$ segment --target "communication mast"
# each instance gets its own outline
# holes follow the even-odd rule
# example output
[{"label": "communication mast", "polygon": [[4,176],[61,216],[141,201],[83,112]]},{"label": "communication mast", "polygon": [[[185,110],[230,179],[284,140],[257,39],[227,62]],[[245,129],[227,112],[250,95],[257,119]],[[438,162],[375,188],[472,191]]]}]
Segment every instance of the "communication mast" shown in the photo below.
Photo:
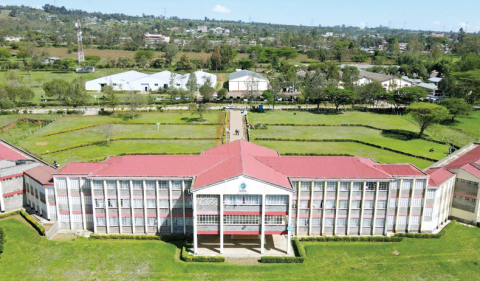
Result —
[{"label": "communication mast", "polygon": [[85,61],[83,47],[82,40],[82,36],[81,25],[79,20],[78,19],[74,26],[77,28],[77,32],[78,50],[78,62],[81,63]]}]

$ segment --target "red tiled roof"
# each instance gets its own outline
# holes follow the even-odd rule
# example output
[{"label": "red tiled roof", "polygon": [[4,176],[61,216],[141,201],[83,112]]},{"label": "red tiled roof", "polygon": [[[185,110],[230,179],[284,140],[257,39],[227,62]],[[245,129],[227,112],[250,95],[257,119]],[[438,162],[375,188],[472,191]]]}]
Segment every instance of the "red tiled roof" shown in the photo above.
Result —
[{"label": "red tiled roof", "polygon": [[10,161],[19,160],[23,160],[30,159],[30,158],[22,154],[11,147],[4,143],[0,142],[0,160],[12,160]]},{"label": "red tiled roof", "polygon": [[426,174],[420,170],[412,165],[410,164],[378,164],[373,166],[391,175],[398,176],[423,176]]},{"label": "red tiled roof", "polygon": [[480,169],[479,169],[476,167],[470,164],[467,164],[461,167],[461,168],[475,176],[480,178]]},{"label": "red tiled roof", "polygon": [[454,174],[443,168],[430,168],[426,170],[425,169],[425,173],[429,174],[430,176],[428,184],[430,186],[439,186],[447,180],[451,178]]},{"label": "red tiled roof", "polygon": [[462,168],[464,165],[479,162],[480,160],[480,145],[478,145],[478,146],[471,150],[454,161],[446,165],[444,168],[449,169],[455,169]]},{"label": "red tiled roof", "polygon": [[71,162],[66,165],[53,174],[58,175],[88,175],[99,169],[104,167],[108,165],[105,163],[99,163],[77,162]]},{"label": "red tiled roof", "polygon": [[49,184],[53,184],[53,178],[52,174],[56,171],[55,169],[49,166],[38,166],[36,167],[25,171],[25,174],[36,180],[42,184],[44,185]]}]

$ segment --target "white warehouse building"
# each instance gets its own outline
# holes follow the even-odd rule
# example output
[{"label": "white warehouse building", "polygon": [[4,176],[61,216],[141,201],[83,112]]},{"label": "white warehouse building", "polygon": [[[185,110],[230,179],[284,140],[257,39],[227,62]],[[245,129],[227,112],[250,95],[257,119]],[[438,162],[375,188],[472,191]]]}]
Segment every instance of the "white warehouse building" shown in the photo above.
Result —
[{"label": "white warehouse building", "polygon": [[236,92],[245,91],[249,90],[249,86],[254,92],[262,92],[268,89],[269,81],[261,75],[255,72],[250,71],[246,70],[242,70],[229,74],[229,92]]}]

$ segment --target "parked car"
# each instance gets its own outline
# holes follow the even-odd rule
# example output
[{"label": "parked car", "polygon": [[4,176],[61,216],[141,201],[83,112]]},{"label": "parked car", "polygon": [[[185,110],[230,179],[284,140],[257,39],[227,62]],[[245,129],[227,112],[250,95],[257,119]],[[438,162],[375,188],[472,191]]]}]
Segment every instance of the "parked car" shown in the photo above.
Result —
[{"label": "parked car", "polygon": [[233,109],[234,107],[234,105],[232,104],[225,106],[225,109]]},{"label": "parked car", "polygon": [[181,99],[180,96],[176,96],[175,99],[176,100],[180,100]]}]

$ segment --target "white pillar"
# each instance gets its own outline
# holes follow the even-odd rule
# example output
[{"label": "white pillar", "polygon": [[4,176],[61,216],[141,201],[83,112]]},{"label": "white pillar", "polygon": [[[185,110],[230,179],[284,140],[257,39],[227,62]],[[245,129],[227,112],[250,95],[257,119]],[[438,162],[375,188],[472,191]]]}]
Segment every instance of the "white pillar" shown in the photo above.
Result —
[{"label": "white pillar", "polygon": [[102,182],[105,200],[105,209],[106,227],[106,233],[108,234],[110,233],[109,228],[109,212],[108,193],[107,189],[106,180],[103,180]]},{"label": "white pillar", "polygon": [[69,211],[70,225],[71,228],[69,229],[73,229],[73,223],[72,206],[71,198],[70,185],[70,178],[67,177],[66,180],[66,186],[67,198]]},{"label": "white pillar", "polygon": [[[421,212],[420,230],[420,233],[423,233],[424,229],[424,223],[425,213],[426,201],[428,182],[428,178],[425,182],[423,189],[422,207]],[[432,226],[434,223],[432,218],[432,220]],[[433,216],[433,211],[432,214]],[[433,232],[433,229],[432,230]]]},{"label": "white pillar", "polygon": [[159,181],[157,180],[155,180],[156,190],[156,204],[157,222],[157,232],[160,233],[160,225],[161,227],[160,220],[160,204],[159,187]]},{"label": "white pillar", "polygon": [[193,238],[194,250],[194,254],[197,254],[198,250],[198,245],[197,228],[197,224],[196,201],[196,193],[193,193],[192,195],[193,221]]},{"label": "white pillar", "polygon": [[148,226],[147,209],[146,188],[146,184],[145,180],[142,180],[143,197],[144,213],[144,224],[145,234],[148,234]]},{"label": "white pillar", "polygon": [[83,229],[85,230],[87,229],[86,224],[85,204],[84,195],[84,189],[83,187],[85,183],[85,181],[84,179],[79,177],[79,188],[81,199],[82,220],[83,225]]},{"label": "white pillar", "polygon": [[[291,226],[291,222],[292,202],[292,194],[289,194],[288,197],[288,203],[289,201],[288,208],[288,216],[287,227],[289,227]],[[290,254],[291,244],[291,230],[290,232],[287,228],[287,254]]]},{"label": "white pillar", "polygon": [[312,181],[310,185],[310,196],[309,213],[309,226],[308,235],[311,236],[312,236],[312,228],[313,212],[313,208],[314,190],[314,181]]},{"label": "white pillar", "polygon": [[170,180],[168,180],[168,184],[169,200],[169,208],[170,218],[171,230],[171,234],[173,234],[173,214],[172,197],[172,181]]},{"label": "white pillar", "polygon": [[265,194],[262,194],[262,204],[261,209],[262,207],[261,214],[261,254],[264,254],[265,235],[265,205],[266,201]]},{"label": "white pillar", "polygon": [[326,192],[327,186],[327,181],[324,181],[323,193],[322,204],[322,215],[321,232],[321,236],[325,235],[324,234],[325,220],[325,212],[326,200],[327,190]]},{"label": "white pillar", "polygon": [[391,183],[390,181],[387,191],[387,197],[386,214],[384,230],[383,234],[386,236],[388,231],[388,223],[389,213],[388,211],[390,207],[391,198]]},{"label": "white pillar", "polygon": [[183,179],[182,181],[182,199],[183,217],[183,225],[184,231],[183,229],[184,236],[186,233],[186,224],[185,207],[185,183]]},{"label": "white pillar", "polygon": [[[50,192],[50,189],[46,187],[44,188],[45,196],[46,213],[46,217],[49,221],[50,219],[50,212],[48,196]],[[0,188],[1,190],[1,186]],[[1,193],[0,195],[1,197]]]},{"label": "white pillar", "polygon": [[398,230],[398,223],[399,217],[400,203],[402,191],[403,179],[400,179],[398,183],[398,189],[397,202],[395,218],[394,232],[395,234]]},{"label": "white pillar", "polygon": [[298,238],[299,233],[299,229],[300,211],[300,205],[301,187],[302,183],[303,182],[299,181],[297,183],[297,209],[296,224],[295,233]]},{"label": "white pillar", "polygon": [[[57,191],[57,187],[58,181],[55,181],[54,179],[54,194],[56,205],[55,205],[57,221],[59,221],[60,223],[60,227],[61,229],[61,225],[59,210],[59,200]],[[96,232],[96,227],[95,229],[95,234]]]},{"label": "white pillar", "polygon": [[361,207],[360,211],[359,228],[359,233],[360,237],[362,235],[363,225],[363,218],[365,206],[364,205],[365,197],[366,187],[366,183],[364,182],[362,182],[362,190]]},{"label": "white pillar", "polygon": [[340,200],[339,199],[340,186],[340,182],[338,179],[336,189],[335,209],[334,224],[333,236],[334,234],[334,237],[337,233],[338,217],[338,205]]},{"label": "white pillar", "polygon": [[115,180],[116,184],[117,196],[117,201],[118,213],[118,217],[119,233],[122,234],[123,234],[122,227],[122,216],[121,212],[122,206],[121,207],[120,189],[120,182],[119,180]]},{"label": "white pillar", "polygon": [[37,198],[39,213],[41,217],[43,214],[41,198],[41,194],[40,189],[42,186],[36,182],[34,182],[31,178],[30,181],[35,183],[37,187],[38,198]]},{"label": "white pillar", "polygon": [[0,180],[0,212],[5,212],[4,200],[3,195],[3,190],[2,183]]},{"label": "white pillar", "polygon": [[349,236],[350,223],[351,213],[351,207],[353,191],[353,181],[350,182],[349,195],[349,200],[347,212],[348,212],[347,214],[346,231],[346,235]]},{"label": "white pillar", "polygon": [[413,203],[415,191],[415,185],[416,181],[414,178],[412,181],[411,191],[409,197],[410,198],[409,203],[410,203],[408,216],[407,219],[407,233],[410,233],[409,228],[410,230],[411,223],[412,211],[413,207]]},{"label": "white pillar", "polygon": [[375,235],[376,223],[376,216],[377,210],[378,198],[379,186],[380,182],[378,180],[376,183],[376,187],[374,193],[374,203],[373,210],[372,227],[372,236]]},{"label": "white pillar", "polygon": [[220,194],[219,202],[220,206],[220,253],[223,254],[224,252],[224,232],[223,221],[224,217],[223,212],[224,214],[223,198],[223,194]]},{"label": "white pillar", "polygon": [[129,180],[129,186],[130,196],[131,214],[131,221],[132,233],[135,234],[135,214],[134,205],[133,188],[133,181],[131,180]]}]

